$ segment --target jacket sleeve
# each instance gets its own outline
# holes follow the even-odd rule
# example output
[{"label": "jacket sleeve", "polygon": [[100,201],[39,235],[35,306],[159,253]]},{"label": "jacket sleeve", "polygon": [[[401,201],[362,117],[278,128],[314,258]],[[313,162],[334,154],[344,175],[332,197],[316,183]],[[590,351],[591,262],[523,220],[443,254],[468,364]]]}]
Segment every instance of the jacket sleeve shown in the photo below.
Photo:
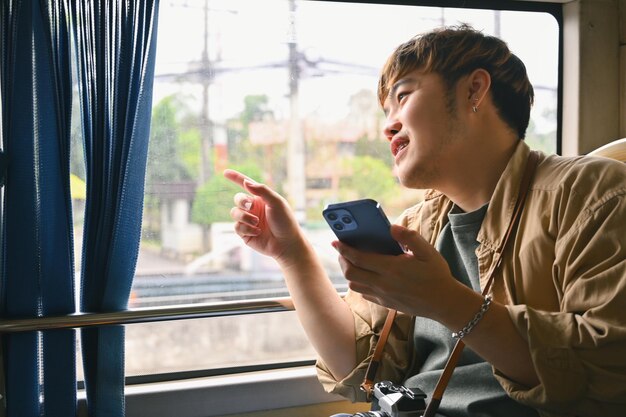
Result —
[{"label": "jacket sleeve", "polygon": [[[344,299],[350,307],[354,316],[357,365],[352,372],[340,381],[336,380],[322,360],[318,359],[316,366],[319,380],[327,392],[338,394],[354,402],[366,402],[366,394],[359,389],[364,377],[389,310],[363,299],[359,293],[348,291]],[[384,349],[377,373],[377,380],[390,380],[398,383],[403,381],[410,362],[408,355],[409,344],[412,343],[412,317],[398,312]],[[415,216],[416,207],[406,210],[397,223],[407,227],[412,227],[412,220]]]},{"label": "jacket sleeve", "polygon": [[[357,360],[358,364],[352,372],[340,381],[335,379],[321,359],[316,362],[318,378],[327,392],[338,394],[354,402],[365,402],[366,398],[360,387],[377,342],[379,334],[384,324],[387,314],[387,309],[365,300],[357,293],[349,291],[344,299],[350,306],[354,316]],[[401,313],[398,313],[388,338],[382,357],[377,376],[377,380],[402,381],[408,365],[408,358],[407,354],[412,318]]]},{"label": "jacket sleeve", "polygon": [[524,305],[507,306],[510,316],[518,330],[528,341],[534,366],[540,381],[538,386],[530,388],[517,384],[495,370],[496,377],[511,397],[523,403],[545,411],[541,415],[623,416],[626,409],[626,282],[626,207],[625,190],[621,189],[590,207],[583,208],[574,222],[564,222],[557,237],[555,248],[555,260],[552,277],[560,296],[560,312],[548,312],[537,310]]}]

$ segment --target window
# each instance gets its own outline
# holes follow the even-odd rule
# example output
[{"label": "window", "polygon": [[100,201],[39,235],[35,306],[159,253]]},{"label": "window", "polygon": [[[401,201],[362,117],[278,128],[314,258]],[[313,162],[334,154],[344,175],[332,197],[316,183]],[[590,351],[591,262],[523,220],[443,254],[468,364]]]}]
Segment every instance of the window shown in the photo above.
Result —
[{"label": "window", "polygon": [[[381,134],[384,118],[376,99],[376,84],[380,66],[395,46],[413,35],[444,24],[470,23],[476,28],[503,38],[526,65],[537,95],[526,140],[532,147],[553,153],[557,151],[559,52],[559,24],[551,14],[532,11],[508,11],[294,0],[181,0],[161,2],[159,21],[151,139],[146,184],[143,237],[129,308],[142,308],[288,296],[280,274],[273,261],[249,250],[235,235],[228,215],[236,188],[220,176],[225,167],[237,168],[275,188],[289,199],[339,292],[346,288],[330,244],[334,237],[320,215],[325,204],[347,199],[371,197],[380,201],[392,219],[421,198],[421,192],[402,190],[393,175],[388,144]],[[292,312],[174,321],[128,326],[126,363],[128,376],[313,359],[314,354]],[[80,177],[80,167],[72,170]]]}]

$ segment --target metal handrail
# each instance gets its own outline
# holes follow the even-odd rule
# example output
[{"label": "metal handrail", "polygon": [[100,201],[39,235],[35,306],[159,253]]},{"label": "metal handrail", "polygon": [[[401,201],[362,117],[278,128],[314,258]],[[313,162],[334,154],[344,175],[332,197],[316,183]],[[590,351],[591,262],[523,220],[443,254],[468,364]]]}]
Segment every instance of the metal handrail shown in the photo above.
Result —
[{"label": "metal handrail", "polygon": [[260,300],[227,302],[197,305],[170,306],[164,307],[131,309],[117,312],[95,313],[80,313],[61,316],[11,319],[0,319],[0,334],[9,333],[58,329],[93,327],[98,326],[131,324],[175,320],[216,317],[295,310],[291,298],[273,298]]}]

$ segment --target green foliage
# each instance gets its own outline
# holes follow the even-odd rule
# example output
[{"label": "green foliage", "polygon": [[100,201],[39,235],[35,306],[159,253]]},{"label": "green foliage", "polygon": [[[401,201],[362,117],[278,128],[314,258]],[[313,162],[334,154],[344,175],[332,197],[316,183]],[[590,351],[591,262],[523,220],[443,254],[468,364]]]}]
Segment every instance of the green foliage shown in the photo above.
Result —
[{"label": "green foliage", "polygon": [[386,166],[391,167],[393,163],[392,156],[390,149],[389,141],[378,138],[373,139],[365,137],[361,137],[355,144],[355,156],[369,156],[381,160]]},{"label": "green foliage", "polygon": [[238,117],[227,121],[228,149],[228,156],[229,166],[252,166],[264,173],[272,180],[271,186],[278,192],[283,193],[281,187],[286,177],[286,145],[280,144],[271,145],[267,144],[263,145],[254,144],[250,141],[249,132],[249,126],[251,122],[257,122],[267,120],[274,120],[274,114],[270,108],[268,95],[249,95],[244,97],[244,108]]},{"label": "green foliage", "polygon": [[180,106],[176,96],[169,96],[164,98],[153,108],[146,178],[148,183],[163,182],[174,182],[193,179],[198,171],[191,171],[190,167],[186,166],[183,160],[179,146],[179,141],[182,129],[178,121],[178,110]]},{"label": "green foliage", "polygon": [[264,94],[262,95],[247,95],[244,99],[244,109],[241,114],[240,118],[244,125],[248,125],[251,121],[259,121],[269,116],[273,116],[272,111],[268,107],[269,97]]},{"label": "green foliage", "polygon": [[268,105],[269,101],[268,95],[248,95],[244,97],[244,108],[237,119],[232,119],[229,124],[230,129],[229,136],[235,139],[239,143],[235,143],[238,149],[241,145],[248,145],[248,151],[254,152],[256,147],[252,146],[249,142],[249,126],[251,122],[260,121],[268,118],[273,119],[274,116]]},{"label": "green foliage", "polygon": [[392,174],[389,166],[381,160],[370,156],[358,156],[345,162],[352,172],[351,176],[341,178],[340,183],[340,191],[342,199],[350,199],[373,198],[384,204],[387,201],[391,199],[400,192],[400,187]]},{"label": "green foliage", "polygon": [[[217,222],[232,221],[229,214],[233,204],[233,196],[238,192],[244,192],[241,188],[220,175],[215,175],[199,188],[196,193],[192,208],[192,221],[199,224],[208,225]],[[230,167],[242,172],[248,176],[258,181],[262,181],[260,170],[256,164],[248,164]]]},{"label": "green foliage", "polygon": [[179,142],[178,150],[180,155],[180,159],[187,172],[192,173],[198,173],[200,169],[201,159],[201,134],[198,128],[193,127],[181,132],[178,138],[178,144]]}]

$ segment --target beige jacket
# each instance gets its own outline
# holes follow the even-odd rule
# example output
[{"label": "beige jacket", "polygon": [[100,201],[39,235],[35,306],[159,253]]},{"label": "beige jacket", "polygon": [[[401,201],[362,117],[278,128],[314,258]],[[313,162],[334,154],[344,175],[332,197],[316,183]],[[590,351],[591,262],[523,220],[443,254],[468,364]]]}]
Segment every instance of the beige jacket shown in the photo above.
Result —
[{"label": "beige jacket", "polygon": [[[493,284],[494,299],[507,305],[512,321],[529,344],[534,364],[541,384],[531,388],[520,385],[494,370],[497,379],[512,398],[540,410],[542,416],[626,416],[626,164],[602,158],[581,157],[571,158],[542,155],[535,176],[517,232],[505,250],[503,264]],[[481,287],[485,285],[487,271],[491,268],[495,252],[506,230],[518,192],[519,183],[530,149],[521,141],[496,187],[478,237],[480,244],[477,250]],[[345,298],[353,310],[356,327],[357,356],[361,362],[343,381],[335,381],[322,362],[318,362],[318,376],[327,391],[338,393],[354,401],[365,401],[359,388],[377,336],[384,322],[387,310],[362,299],[358,294],[350,292]],[[401,314],[393,327],[379,370],[378,378],[403,382],[409,364],[412,340],[412,318]],[[433,244],[446,222],[451,203],[442,193],[429,191],[423,202],[407,210],[398,223],[416,230]]]}]

